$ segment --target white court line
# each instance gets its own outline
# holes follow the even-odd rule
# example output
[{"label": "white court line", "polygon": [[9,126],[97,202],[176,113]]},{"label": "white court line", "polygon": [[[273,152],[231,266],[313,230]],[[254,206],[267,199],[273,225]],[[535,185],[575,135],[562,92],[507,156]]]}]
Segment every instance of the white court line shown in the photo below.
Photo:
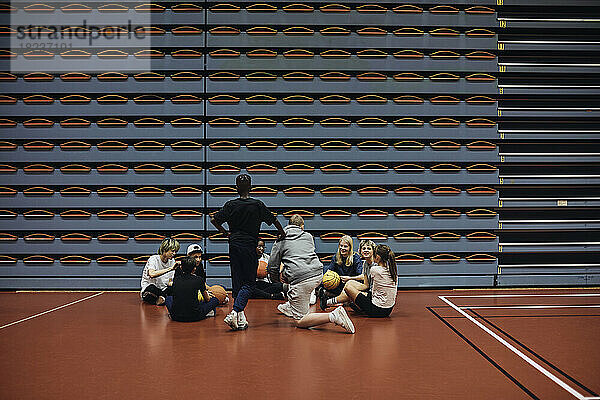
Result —
[{"label": "white court line", "polygon": [[95,294],[63,305],[43,312],[39,313],[23,319],[1,326],[0,325],[0,329],[3,329],[11,326],[43,315],[52,312],[69,306],[75,304],[92,298],[100,295],[104,293],[105,292],[100,292]]},{"label": "white court line", "polygon": [[545,309],[568,308],[600,308],[600,305],[524,305],[520,306],[474,306],[458,307],[461,309]]},{"label": "white court line", "polygon": [[454,295],[442,296],[448,298],[493,298],[522,297],[600,297],[600,293],[584,293],[582,294],[502,294],[480,295]]},{"label": "white court line", "polygon": [[[502,338],[485,326],[476,320],[467,313],[453,303],[444,296],[437,296],[440,299],[487,333],[536,369],[572,395],[579,400],[590,400],[590,399],[581,394],[564,382],[540,365]],[[455,297],[461,297],[460,295]]]}]

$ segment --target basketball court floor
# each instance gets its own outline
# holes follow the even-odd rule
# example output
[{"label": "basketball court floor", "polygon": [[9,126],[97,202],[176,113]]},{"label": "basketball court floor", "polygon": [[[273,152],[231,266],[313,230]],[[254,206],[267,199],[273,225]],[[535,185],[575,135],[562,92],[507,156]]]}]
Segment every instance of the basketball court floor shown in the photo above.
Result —
[{"label": "basketball court floor", "polygon": [[209,399],[410,399],[600,399],[600,289],[519,290],[430,290],[400,291],[391,318],[371,319],[347,310],[356,327],[354,336],[331,324],[309,330],[295,328],[292,321],[277,312],[277,301],[251,300],[246,312],[250,325],[247,331],[231,332],[222,320],[231,306],[217,308],[217,317],[194,323],[179,323],[170,321],[164,308],[142,304],[135,292],[0,292],[0,368],[2,372],[0,399],[132,399],[136,398]]}]

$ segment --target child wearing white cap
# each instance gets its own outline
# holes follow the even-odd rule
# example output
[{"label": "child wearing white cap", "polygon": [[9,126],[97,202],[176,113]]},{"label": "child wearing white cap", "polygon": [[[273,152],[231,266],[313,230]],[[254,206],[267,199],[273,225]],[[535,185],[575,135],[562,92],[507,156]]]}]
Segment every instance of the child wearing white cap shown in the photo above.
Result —
[{"label": "child wearing white cap", "polygon": [[[202,261],[202,255],[203,251],[202,247],[198,244],[190,244],[187,249],[186,254],[191,257],[195,259],[196,266],[194,274],[203,278],[206,283],[206,272],[203,266]],[[229,300],[228,296],[226,296],[223,302],[219,303],[222,305],[227,304]],[[208,285],[206,285],[206,288],[211,299],[213,296]]]}]

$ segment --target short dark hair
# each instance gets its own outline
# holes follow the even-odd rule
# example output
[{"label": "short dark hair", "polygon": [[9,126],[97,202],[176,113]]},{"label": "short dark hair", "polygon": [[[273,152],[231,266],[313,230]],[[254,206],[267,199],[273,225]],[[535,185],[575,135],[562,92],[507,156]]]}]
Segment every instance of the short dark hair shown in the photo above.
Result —
[{"label": "short dark hair", "polygon": [[250,175],[246,174],[241,174],[236,177],[236,187],[239,194],[248,194],[250,191],[252,184]]},{"label": "short dark hair", "polygon": [[181,261],[181,267],[182,271],[188,273],[192,273],[194,269],[196,266],[194,258],[190,256],[185,256]]}]

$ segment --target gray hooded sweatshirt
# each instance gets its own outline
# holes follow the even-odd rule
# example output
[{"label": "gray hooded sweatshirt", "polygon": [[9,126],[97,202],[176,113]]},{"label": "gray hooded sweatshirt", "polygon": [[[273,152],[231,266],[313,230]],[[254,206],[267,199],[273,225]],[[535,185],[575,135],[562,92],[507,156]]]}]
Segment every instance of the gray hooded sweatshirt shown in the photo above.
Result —
[{"label": "gray hooded sweatshirt", "polygon": [[279,282],[279,271],[281,262],[284,265],[282,273],[290,284],[296,284],[304,280],[318,276],[323,273],[323,266],[316,253],[313,236],[296,225],[287,225],[284,229],[286,235],[284,240],[278,241],[273,245],[268,264],[268,272],[273,282]]}]

